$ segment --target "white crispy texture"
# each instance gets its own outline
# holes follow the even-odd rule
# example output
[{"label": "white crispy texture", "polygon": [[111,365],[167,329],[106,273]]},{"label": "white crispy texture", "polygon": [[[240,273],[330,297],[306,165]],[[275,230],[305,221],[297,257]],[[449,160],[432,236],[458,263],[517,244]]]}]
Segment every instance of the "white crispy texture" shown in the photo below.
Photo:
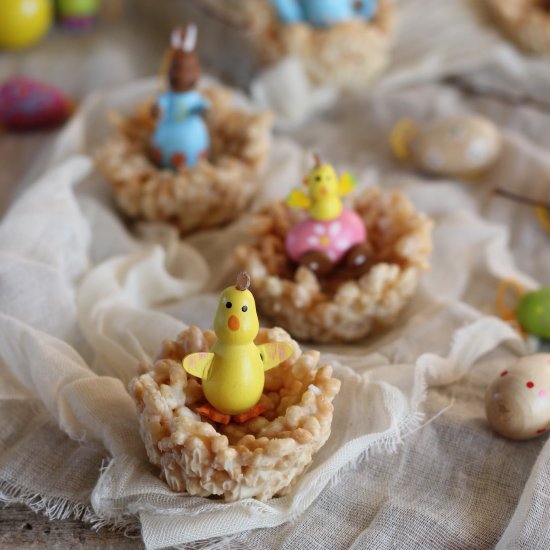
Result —
[{"label": "white crispy texture", "polygon": [[505,32],[522,47],[527,51],[540,54],[550,54],[550,10],[542,9],[541,5],[545,4],[550,7],[549,3],[542,0],[486,0],[489,7],[498,23]]},{"label": "white crispy texture", "polygon": [[235,108],[232,104],[230,92],[221,87],[211,87],[203,91],[212,105],[206,116],[211,138],[211,160],[201,160],[196,168],[177,171],[159,170],[149,158],[147,152],[155,122],[150,115],[150,103],[140,106],[134,114],[126,119],[119,116],[115,119],[116,135],[101,148],[97,155],[97,165],[111,186],[118,206],[129,218],[151,221],[165,221],[176,225],[182,234],[199,229],[224,224],[236,218],[248,207],[258,188],[258,171],[269,153],[272,118],[270,113],[249,113]]},{"label": "white crispy texture", "polygon": [[249,28],[258,51],[264,63],[271,63],[286,55],[291,55],[300,59],[313,82],[333,85],[344,88],[356,88],[367,84],[382,72],[388,62],[394,27],[394,10],[391,0],[381,0],[377,14],[371,22],[356,20],[333,26],[327,29],[319,29],[306,24],[282,25],[268,0],[209,0],[209,9],[215,10],[223,16],[230,18],[240,15],[240,20]]},{"label": "white crispy texture", "polygon": [[187,375],[181,364],[182,359],[190,353],[209,350],[216,338],[212,331],[203,332],[195,326],[181,332],[176,341],[165,340],[161,354],[153,365],[141,365],[146,372],[130,381],[130,391],[137,404],[141,435],[151,462],[161,468],[162,476],[173,490],[201,496],[219,495],[228,502],[251,497],[263,500],[286,493],[311,463],[313,454],[325,443],[330,434],[333,411],[332,401],[340,388],[340,381],[332,377],[332,368],[327,365],[317,368],[319,351],[308,351],[303,354],[298,346],[283,329],[260,329],[256,343],[281,341],[290,342],[294,349],[293,355],[280,366],[267,372],[264,392],[260,401],[266,405],[266,413],[243,424],[216,425],[202,419],[193,409],[204,400],[200,380]]},{"label": "white crispy texture", "polygon": [[237,247],[236,256],[242,268],[249,272],[254,283],[254,294],[262,312],[291,333],[295,338],[320,342],[339,342],[352,341],[363,337],[377,329],[391,324],[415,291],[421,273],[429,268],[429,257],[432,247],[431,231],[433,223],[427,216],[416,212],[410,201],[400,192],[384,193],[376,187],[366,190],[353,200],[353,207],[364,220],[369,242],[373,247],[375,265],[359,279],[342,281],[330,290],[323,290],[315,274],[305,267],[300,267],[294,272],[285,252],[285,238],[297,215],[281,203],[277,203],[259,213],[251,228],[253,243]]}]

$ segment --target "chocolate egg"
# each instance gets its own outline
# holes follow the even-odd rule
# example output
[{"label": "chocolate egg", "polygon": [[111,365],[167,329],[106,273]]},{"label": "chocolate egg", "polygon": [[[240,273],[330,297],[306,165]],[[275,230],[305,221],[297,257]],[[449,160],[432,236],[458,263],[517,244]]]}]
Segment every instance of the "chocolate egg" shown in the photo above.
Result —
[{"label": "chocolate egg", "polygon": [[517,320],[523,329],[530,334],[543,339],[550,339],[550,286],[537,291],[527,293],[522,296],[516,308],[516,316]]},{"label": "chocolate egg", "polygon": [[421,170],[434,175],[467,177],[478,174],[489,167],[498,157],[501,147],[501,138],[498,129],[491,121],[479,116],[458,116],[437,121],[423,128],[418,128],[414,122],[406,119],[401,121],[394,127],[391,138],[392,145],[395,155],[402,160],[408,160]]},{"label": "chocolate egg", "polygon": [[524,440],[534,438],[546,432],[550,426],[550,354],[536,354],[521,358],[512,366],[501,372],[488,388],[485,399],[486,415],[489,423],[496,432],[505,437],[518,440]]}]

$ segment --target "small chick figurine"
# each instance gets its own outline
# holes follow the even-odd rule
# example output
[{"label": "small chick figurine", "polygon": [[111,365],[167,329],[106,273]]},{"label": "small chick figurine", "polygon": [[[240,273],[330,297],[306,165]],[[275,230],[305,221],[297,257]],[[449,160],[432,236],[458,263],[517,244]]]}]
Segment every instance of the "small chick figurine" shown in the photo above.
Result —
[{"label": "small chick figurine", "polygon": [[160,96],[153,110],[153,114],[157,117],[157,125],[152,138],[151,156],[158,165],[168,168],[177,169],[186,167],[191,168],[195,167],[201,158],[207,158],[210,144],[208,129],[201,115],[209,107],[208,103],[199,92],[194,89],[200,76],[200,66],[195,50],[197,31],[196,25],[189,25],[184,37],[179,29],[173,30],[171,38],[172,52],[169,73],[170,90]]},{"label": "small chick figurine", "polygon": [[187,373],[202,379],[202,388],[208,403],[196,409],[200,414],[220,423],[227,424],[231,420],[241,423],[255,417],[264,412],[265,408],[259,401],[263,391],[265,378],[264,372],[279,365],[292,355],[292,346],[287,343],[270,343],[259,345],[253,344],[260,328],[254,298],[249,289],[250,279],[246,272],[238,274],[236,285],[225,289],[221,296],[215,317],[213,328],[218,339],[209,353],[193,353],[183,358],[183,367]]},{"label": "small chick figurine", "polygon": [[291,24],[301,22],[306,22],[316,27],[328,27],[335,24],[342,23],[357,18],[361,18],[368,21],[374,17],[377,9],[377,0],[272,0],[273,5],[281,21],[286,24]]},{"label": "small chick figurine", "polygon": [[367,270],[370,248],[366,242],[367,235],[363,220],[352,210],[343,207],[341,197],[352,191],[356,183],[350,174],[344,173],[339,180],[332,166],[328,164],[322,164],[319,157],[315,156],[316,166],[303,181],[308,189],[307,193],[296,190],[292,192],[287,200],[288,206],[306,210],[309,216],[295,224],[288,233],[286,241],[287,254],[293,260],[307,267],[316,274],[321,276],[329,274],[338,263],[343,260],[346,268],[354,275],[359,276]]}]

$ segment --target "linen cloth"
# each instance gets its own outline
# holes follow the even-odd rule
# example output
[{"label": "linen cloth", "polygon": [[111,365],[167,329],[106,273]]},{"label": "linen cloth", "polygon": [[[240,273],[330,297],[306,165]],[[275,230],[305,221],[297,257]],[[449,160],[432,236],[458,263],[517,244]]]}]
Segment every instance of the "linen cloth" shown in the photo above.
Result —
[{"label": "linen cloth", "polygon": [[[501,278],[514,277],[529,289],[548,281],[550,257],[541,253],[548,238],[528,209],[492,196],[490,190],[495,184],[534,195],[545,190],[548,156],[545,149],[550,118],[535,107],[516,107],[513,113],[502,101],[466,95],[454,86],[428,85],[343,101],[337,108],[284,138],[276,138],[255,209],[272,198],[282,198],[301,178],[308,165],[307,143],[340,168],[354,170],[362,186],[376,184],[404,190],[419,208],[435,218],[433,269],[424,276],[418,293],[391,331],[354,345],[322,347],[323,361],[332,362],[343,387],[337,399],[332,436],[290,495],[264,503],[249,500],[229,505],[170,492],[148,461],[138,434],[134,406],[125,389],[139,361],[153,359],[163,338],[172,338],[189,322],[208,328],[217,302],[217,291],[236,275],[229,255],[245,230],[246,220],[180,241],[172,229],[145,223],[130,234],[113,209],[107,187],[92,169],[91,154],[109,132],[104,116],[108,109],[126,110],[156,89],[156,82],[144,82],[108,95],[93,96],[57,141],[41,177],[12,208],[0,226],[0,492],[5,501],[22,500],[56,518],[77,515],[97,526],[114,525],[134,531],[138,520],[146,547],[239,545],[244,548],[396,547],[439,548],[541,548],[550,545],[546,502],[550,493],[549,448],[544,437],[530,442],[510,442],[493,435],[484,421],[483,394],[488,381],[519,355],[533,349],[533,342],[523,342],[508,326],[493,317],[495,286]],[[426,180],[394,163],[386,138],[393,123],[403,114],[421,119],[473,110],[489,114],[503,129],[504,151],[497,165],[478,183]]]}]

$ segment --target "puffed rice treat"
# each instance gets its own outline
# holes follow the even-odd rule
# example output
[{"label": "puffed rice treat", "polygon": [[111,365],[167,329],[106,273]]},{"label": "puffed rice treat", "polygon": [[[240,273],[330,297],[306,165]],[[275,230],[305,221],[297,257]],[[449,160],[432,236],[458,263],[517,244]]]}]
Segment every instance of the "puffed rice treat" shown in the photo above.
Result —
[{"label": "puffed rice treat", "polygon": [[527,51],[540,54],[550,54],[550,0],[487,0],[487,4],[497,22],[508,36],[514,40]]},{"label": "puffed rice treat", "polygon": [[391,0],[381,0],[376,14],[372,21],[353,20],[326,28],[318,28],[302,23],[286,25],[280,23],[269,1],[258,2],[254,0],[257,7],[251,24],[262,56],[266,63],[273,62],[287,55],[295,56],[301,60],[309,77],[314,84],[325,84],[343,89],[357,89],[369,84],[384,70],[389,60],[389,55],[394,25],[394,11]]},{"label": "puffed rice treat", "polygon": [[[313,84],[325,84],[344,89],[360,88],[368,84],[379,75],[388,63],[394,27],[394,8],[391,0],[380,0],[377,13],[371,21],[354,20],[324,28],[317,28],[305,23],[286,25],[281,23],[269,0],[202,0],[197,10],[192,2],[189,8],[189,16],[199,21],[202,29],[215,29],[228,37],[227,42],[239,49],[241,54],[259,67],[265,67],[288,55],[294,56],[302,61]],[[238,34],[241,40],[237,40],[232,34]],[[243,37],[247,38],[248,44],[243,44]],[[214,60],[217,65],[224,60]],[[241,71],[240,66],[232,71]]]},{"label": "puffed rice treat", "polygon": [[137,405],[141,435],[151,462],[160,468],[161,474],[172,490],[199,496],[222,496],[227,503],[248,497],[263,500],[287,493],[310,464],[314,453],[326,442],[330,434],[333,411],[333,400],[340,388],[340,381],[332,377],[332,369],[329,365],[318,366],[319,352],[311,350],[302,353],[297,343],[281,328],[261,329],[255,343],[289,342],[294,349],[292,356],[279,366],[266,372],[264,391],[260,402],[266,406],[265,413],[242,424],[216,424],[201,417],[194,410],[204,399],[200,380],[187,374],[182,366],[182,359],[191,353],[209,351],[216,339],[214,332],[191,327],[179,335],[175,341],[165,340],[160,355],[153,365],[144,364],[139,367],[142,374],[130,381],[129,390]]},{"label": "puffed rice treat", "polygon": [[195,168],[176,171],[158,168],[148,156],[151,135],[154,130],[154,120],[151,114],[151,102],[141,105],[133,114],[126,118],[116,114],[113,119],[117,134],[99,150],[96,158],[99,169],[110,184],[119,209],[130,219],[168,222],[178,227],[182,234],[196,230],[224,224],[238,217],[249,205],[259,186],[258,173],[269,152],[270,144],[270,135],[273,118],[272,113],[250,113],[234,107],[230,91],[217,86],[207,88],[202,91],[212,105],[205,117],[210,132],[211,146],[211,159],[200,161]]},{"label": "puffed rice treat", "polygon": [[344,279],[336,273],[332,278],[320,280],[311,270],[304,266],[296,267],[286,255],[285,240],[288,232],[301,214],[278,202],[260,211],[250,226],[251,243],[239,246],[235,253],[238,264],[249,273],[254,281],[254,294],[260,311],[299,340],[332,343],[354,341],[393,323],[416,289],[421,273],[430,268],[429,257],[432,247],[431,233],[433,222],[426,215],[416,212],[410,201],[400,191],[385,192],[374,186],[353,199],[351,206],[364,221],[367,232],[367,241],[372,249],[370,270],[357,279]]}]

